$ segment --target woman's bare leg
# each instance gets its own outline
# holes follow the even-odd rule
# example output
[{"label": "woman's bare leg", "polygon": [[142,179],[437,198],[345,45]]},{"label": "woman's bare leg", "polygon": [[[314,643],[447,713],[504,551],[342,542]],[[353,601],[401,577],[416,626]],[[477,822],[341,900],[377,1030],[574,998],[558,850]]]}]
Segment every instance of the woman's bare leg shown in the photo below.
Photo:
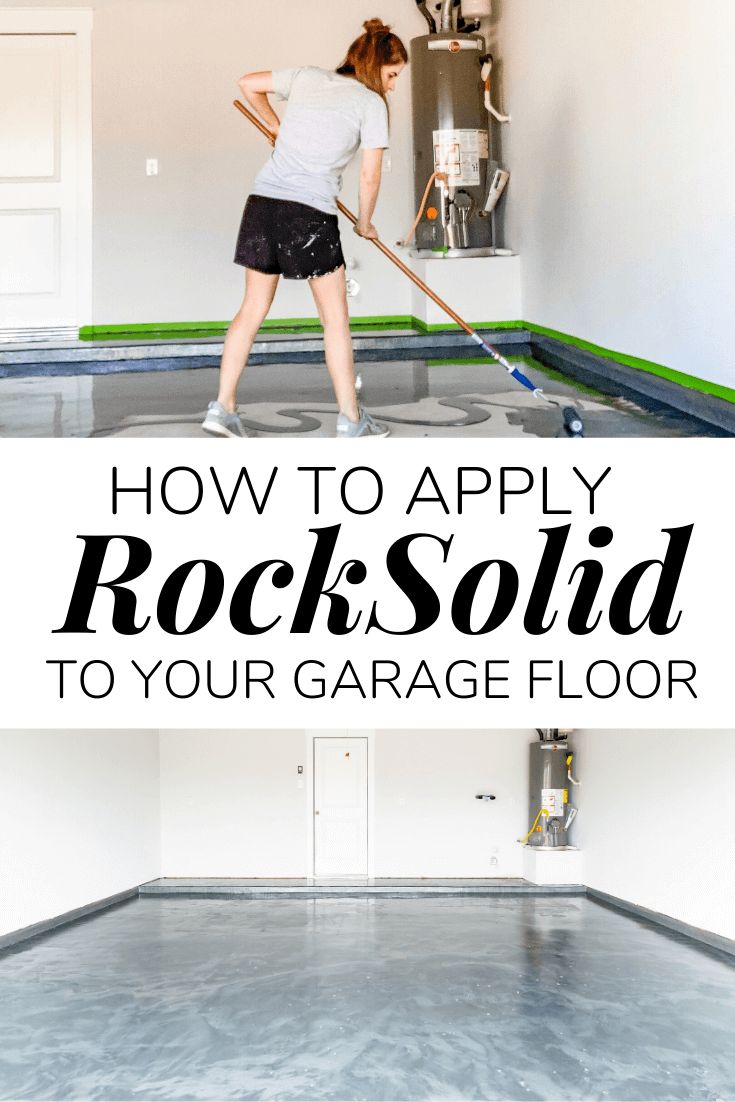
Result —
[{"label": "woman's bare leg", "polygon": [[218,400],[228,412],[235,412],[237,386],[245,367],[254,340],[271,306],[280,276],[267,274],[251,269],[246,269],[246,287],[243,301],[229,328],[225,339],[220,371]]},{"label": "woman's bare leg", "polygon": [[309,283],[324,330],[325,356],[339,411],[353,421],[359,420],[359,413],[355,382],[353,353],[347,301],[345,267],[327,275],[310,279]]}]

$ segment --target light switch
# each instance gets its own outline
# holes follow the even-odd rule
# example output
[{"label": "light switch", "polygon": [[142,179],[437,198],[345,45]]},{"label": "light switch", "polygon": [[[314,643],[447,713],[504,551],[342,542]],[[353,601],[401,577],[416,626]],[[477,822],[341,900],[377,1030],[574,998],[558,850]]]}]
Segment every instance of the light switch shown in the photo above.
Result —
[{"label": "light switch", "polygon": [[159,163],[157,158],[150,158],[146,160],[146,176],[157,176],[159,173]]}]

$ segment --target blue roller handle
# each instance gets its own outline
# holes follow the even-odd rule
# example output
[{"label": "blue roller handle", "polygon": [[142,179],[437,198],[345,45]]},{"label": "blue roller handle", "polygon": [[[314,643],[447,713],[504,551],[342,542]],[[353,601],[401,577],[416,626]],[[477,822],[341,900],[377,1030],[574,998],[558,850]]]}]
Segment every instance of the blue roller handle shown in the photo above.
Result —
[{"label": "blue roller handle", "polygon": [[534,397],[540,397],[549,403],[561,408],[565,432],[569,437],[579,439],[584,436],[584,424],[580,414],[573,406],[561,407],[559,402],[546,396],[541,389],[516,368],[492,346],[482,339],[479,334],[473,333],[473,339],[498,363],[505,368],[512,377],[520,384],[533,393]]},{"label": "blue roller handle", "polygon": [[526,376],[517,369],[514,369],[509,372],[513,378],[523,386],[535,394],[538,390],[540,394],[540,388],[537,388],[534,383],[529,380]]},{"label": "blue roller handle", "polygon": [[541,398],[547,402],[562,409],[562,413],[565,434],[571,438],[579,439],[584,436],[584,424],[580,414],[573,406],[561,407],[560,403],[544,394],[542,389],[538,387],[519,370],[515,368],[491,345],[482,339],[477,333],[473,331],[473,338],[495,361],[506,369],[511,376],[521,385],[533,393],[534,397]]},{"label": "blue roller handle", "polygon": [[487,342],[476,332],[471,333],[473,340],[485,350],[487,354],[506,370],[517,382],[530,391],[536,396],[542,396],[543,391],[530,380],[519,370],[511,365],[507,359],[503,356],[491,345]]}]

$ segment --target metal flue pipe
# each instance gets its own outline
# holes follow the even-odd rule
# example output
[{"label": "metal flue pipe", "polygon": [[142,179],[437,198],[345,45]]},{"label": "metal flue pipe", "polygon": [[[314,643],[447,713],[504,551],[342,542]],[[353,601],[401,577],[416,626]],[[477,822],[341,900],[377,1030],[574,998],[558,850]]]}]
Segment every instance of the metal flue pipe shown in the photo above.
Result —
[{"label": "metal flue pipe", "polygon": [[455,4],[454,0],[443,0],[441,11],[441,17],[440,26],[442,32],[447,31],[451,32],[454,28],[453,23],[453,11]]}]

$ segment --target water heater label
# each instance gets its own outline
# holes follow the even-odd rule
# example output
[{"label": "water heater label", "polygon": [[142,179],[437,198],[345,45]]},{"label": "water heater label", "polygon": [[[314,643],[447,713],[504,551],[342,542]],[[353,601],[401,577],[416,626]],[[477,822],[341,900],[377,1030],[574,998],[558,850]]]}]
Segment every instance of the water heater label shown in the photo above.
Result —
[{"label": "water heater label", "polygon": [[433,130],[434,157],[435,171],[447,173],[450,186],[480,186],[480,160],[488,157],[488,136],[486,131],[470,129]]},{"label": "water heater label", "polygon": [[549,818],[560,818],[564,816],[564,789],[548,789],[544,788],[542,791],[542,809],[547,812]]}]

